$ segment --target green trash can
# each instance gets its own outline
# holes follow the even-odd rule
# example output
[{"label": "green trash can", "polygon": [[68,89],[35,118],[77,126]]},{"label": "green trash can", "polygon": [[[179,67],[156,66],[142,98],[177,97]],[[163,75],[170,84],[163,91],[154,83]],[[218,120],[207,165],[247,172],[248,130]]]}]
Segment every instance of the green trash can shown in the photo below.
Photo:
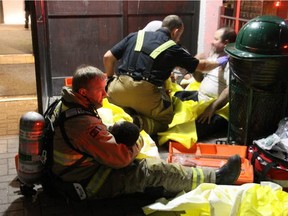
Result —
[{"label": "green trash can", "polygon": [[270,135],[276,131],[279,121],[284,117],[288,115],[288,27],[283,19],[273,16],[260,16],[251,20],[242,27],[237,35],[236,42],[225,46],[225,52],[230,56],[229,61],[230,68],[229,107],[228,142],[234,142],[241,145],[251,145],[253,141]]}]

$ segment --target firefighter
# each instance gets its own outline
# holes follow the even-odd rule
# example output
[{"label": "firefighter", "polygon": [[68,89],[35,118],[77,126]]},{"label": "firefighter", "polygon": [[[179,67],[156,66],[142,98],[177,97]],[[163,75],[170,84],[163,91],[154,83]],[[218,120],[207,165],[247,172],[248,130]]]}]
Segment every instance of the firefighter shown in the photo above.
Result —
[{"label": "firefighter", "polygon": [[[123,108],[128,114],[132,115],[134,122],[142,129],[151,135],[166,131],[173,118],[173,105],[169,96],[164,86],[164,82],[170,77],[171,73],[176,66],[184,68],[191,74],[196,70],[201,71],[213,69],[228,62],[228,57],[222,57],[212,62],[205,60],[198,60],[191,55],[184,49],[178,43],[184,30],[184,25],[180,17],[176,15],[170,15],[165,17],[162,23],[162,27],[156,31],[141,31],[130,34],[104,54],[103,60],[105,71],[110,79],[107,86],[108,100],[112,103]],[[117,70],[114,76],[114,69],[116,62],[121,59],[121,63]]]},{"label": "firefighter", "polygon": [[[95,67],[89,66],[81,66],[76,71],[73,77],[72,88],[68,87],[63,87],[61,100],[54,110],[54,118],[59,122],[55,126],[55,131],[53,145],[53,162],[52,173],[62,182],[56,189],[68,195],[77,194],[80,199],[94,199],[109,198],[124,194],[129,194],[137,192],[145,192],[150,191],[155,188],[160,189],[164,192],[176,194],[181,191],[190,191],[201,183],[206,182],[221,184],[233,184],[238,178],[240,174],[241,162],[239,155],[232,156],[225,165],[216,171],[209,168],[201,169],[197,168],[185,167],[178,164],[170,164],[163,161],[157,161],[150,159],[134,159],[140,151],[143,145],[143,140],[140,135],[135,145],[129,146],[116,142],[114,137],[103,124],[96,110],[102,106],[102,101],[106,94],[105,88],[106,84],[106,78],[105,74]],[[62,131],[59,121],[62,112],[65,112],[68,117],[65,121]],[[74,188],[68,188],[64,186],[67,184],[73,184]],[[68,138],[70,144],[67,143],[65,137]],[[95,114],[82,114],[86,112]],[[58,185],[59,181],[54,182]],[[79,115],[75,115],[78,111]]]}]

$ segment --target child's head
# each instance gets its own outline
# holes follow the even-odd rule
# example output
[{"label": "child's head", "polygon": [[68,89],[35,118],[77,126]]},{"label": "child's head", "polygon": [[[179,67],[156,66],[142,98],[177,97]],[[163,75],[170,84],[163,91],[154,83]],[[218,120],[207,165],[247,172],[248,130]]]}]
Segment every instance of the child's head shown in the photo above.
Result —
[{"label": "child's head", "polygon": [[131,122],[125,121],[118,121],[111,127],[110,131],[113,135],[115,138],[117,143],[121,143],[126,145],[128,146],[132,146],[135,144],[139,137],[140,133],[138,126]]}]

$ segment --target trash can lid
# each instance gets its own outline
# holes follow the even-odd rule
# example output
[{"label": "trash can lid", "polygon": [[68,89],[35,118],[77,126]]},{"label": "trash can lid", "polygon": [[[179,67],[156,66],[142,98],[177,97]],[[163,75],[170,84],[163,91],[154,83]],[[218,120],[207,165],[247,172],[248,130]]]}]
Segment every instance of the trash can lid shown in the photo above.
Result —
[{"label": "trash can lid", "polygon": [[288,55],[288,26],[283,19],[276,16],[259,16],[247,22],[240,30],[237,36],[235,43],[228,44],[225,48],[225,52],[235,57],[244,58],[257,58],[278,57]]}]

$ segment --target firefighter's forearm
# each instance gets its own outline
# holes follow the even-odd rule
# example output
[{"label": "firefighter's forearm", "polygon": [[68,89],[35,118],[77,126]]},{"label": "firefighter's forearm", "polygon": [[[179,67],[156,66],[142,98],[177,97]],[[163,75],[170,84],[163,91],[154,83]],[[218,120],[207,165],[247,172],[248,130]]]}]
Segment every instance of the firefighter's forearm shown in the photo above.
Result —
[{"label": "firefighter's forearm", "polygon": [[107,77],[112,77],[114,75],[114,71],[115,65],[117,61],[117,60],[111,52],[110,50],[106,52],[103,58],[103,61],[105,72],[107,75]]}]

